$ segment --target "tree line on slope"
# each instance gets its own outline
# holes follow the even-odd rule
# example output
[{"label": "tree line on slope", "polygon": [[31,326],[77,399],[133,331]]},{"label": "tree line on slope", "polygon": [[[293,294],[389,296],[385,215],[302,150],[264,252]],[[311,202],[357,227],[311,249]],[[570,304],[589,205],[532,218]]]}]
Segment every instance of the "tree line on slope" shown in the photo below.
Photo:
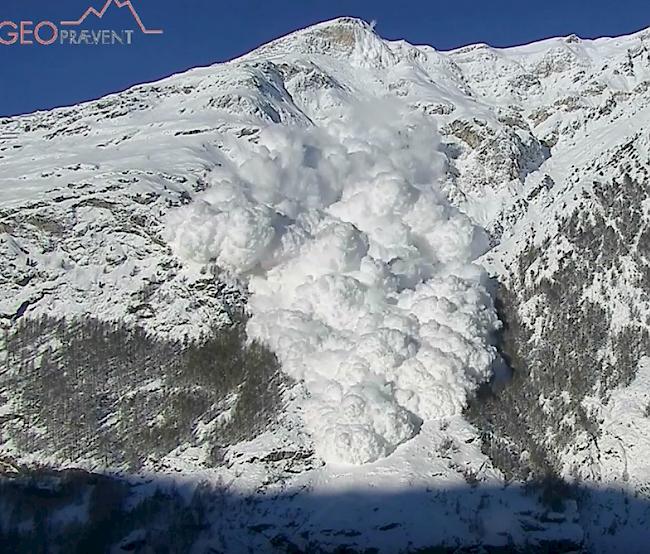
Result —
[{"label": "tree line on slope", "polygon": [[[502,353],[513,372],[511,382],[497,394],[488,385],[469,404],[466,415],[481,431],[484,451],[508,478],[547,480],[562,492],[565,486],[558,476],[568,470],[582,479],[587,466],[564,467],[562,457],[580,439],[597,451],[601,427],[598,414],[587,409],[584,400],[589,397],[598,398],[605,404],[613,388],[630,384],[635,377],[640,359],[650,353],[649,321],[643,315],[650,304],[650,260],[647,240],[650,224],[643,216],[642,204],[647,195],[645,182],[625,175],[609,183],[595,182],[591,193],[585,194],[581,206],[560,222],[561,235],[556,240],[566,239],[571,246],[559,261],[551,276],[540,276],[540,272],[551,265],[547,258],[551,240],[539,246],[532,244],[519,256],[519,263],[508,283],[499,285],[496,304],[504,325],[500,339]],[[614,324],[614,301],[625,304],[631,315],[625,325]],[[601,281],[602,299],[587,293]],[[636,293],[643,303],[634,300]]]},{"label": "tree line on slope", "polygon": [[283,391],[287,383],[275,355],[259,342],[246,340],[244,317],[231,326],[217,329],[195,341],[167,341],[148,334],[141,328],[87,317],[72,319],[45,317],[24,319],[4,336],[4,371],[0,371],[0,391],[11,408],[0,429],[2,444],[10,442],[23,454],[34,454],[53,461],[90,460],[111,467],[137,469],[148,459],[156,460],[181,445],[210,446],[209,463],[217,463],[221,447],[252,438],[267,428],[274,420],[282,406]]}]

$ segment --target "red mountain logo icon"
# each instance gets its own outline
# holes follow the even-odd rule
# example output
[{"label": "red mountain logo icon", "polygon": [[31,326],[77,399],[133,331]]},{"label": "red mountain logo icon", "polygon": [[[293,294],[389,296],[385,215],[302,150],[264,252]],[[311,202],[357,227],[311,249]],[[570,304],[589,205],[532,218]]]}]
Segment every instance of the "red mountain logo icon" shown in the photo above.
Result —
[{"label": "red mountain logo icon", "polygon": [[59,23],[63,26],[81,26],[89,16],[93,15],[100,19],[104,16],[110,6],[114,4],[119,8],[128,8],[135,21],[143,34],[163,34],[163,30],[159,29],[148,29],[143,23],[138,13],[131,3],[131,0],[107,0],[103,7],[99,11],[92,6],[88,8],[78,20],[72,21],[62,21]]}]

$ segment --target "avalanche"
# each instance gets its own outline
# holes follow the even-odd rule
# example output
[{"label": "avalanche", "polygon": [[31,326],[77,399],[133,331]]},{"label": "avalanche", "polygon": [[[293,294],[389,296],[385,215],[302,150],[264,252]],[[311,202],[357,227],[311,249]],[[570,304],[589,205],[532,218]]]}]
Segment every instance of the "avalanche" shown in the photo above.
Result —
[{"label": "avalanche", "polygon": [[305,383],[309,394],[302,411],[321,458],[330,463],[364,464],[386,456],[417,433],[423,421],[460,413],[468,393],[489,377],[496,354],[489,337],[499,325],[482,270],[472,262],[488,248],[484,234],[445,200],[437,185],[446,167],[438,147],[438,133],[429,120],[405,109],[397,100],[371,103],[359,102],[331,114],[328,127],[283,126],[271,124],[262,130],[257,144],[229,143],[227,160],[210,175],[211,187],[192,203],[171,213],[167,225],[167,237],[178,256],[201,263],[211,261],[248,279],[250,295],[249,335],[267,343],[276,351],[288,375]]}]

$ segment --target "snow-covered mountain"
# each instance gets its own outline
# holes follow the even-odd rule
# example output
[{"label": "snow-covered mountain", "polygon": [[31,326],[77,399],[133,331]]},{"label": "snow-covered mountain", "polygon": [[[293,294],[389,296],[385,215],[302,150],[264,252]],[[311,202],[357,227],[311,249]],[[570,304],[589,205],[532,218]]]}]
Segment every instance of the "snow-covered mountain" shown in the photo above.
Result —
[{"label": "snow-covered mountain", "polygon": [[[498,547],[527,551],[611,550],[625,542],[632,553],[645,532],[650,391],[647,387],[648,343],[648,122],[650,118],[650,32],[590,41],[571,36],[503,50],[479,44],[448,52],[382,39],[364,22],[344,17],[293,33],[230,62],[194,70],[81,105],[0,120],[0,324],[7,328],[1,352],[0,459],[10,467],[39,463],[98,471],[131,471],[134,490],[148,498],[156,487],[142,484],[153,475],[167,487],[223,491],[200,501],[231,507],[203,526],[194,548],[267,551],[349,548],[397,552],[429,547]],[[580,483],[591,491],[560,494],[560,482]],[[234,322],[254,342],[247,347],[238,333],[223,334]],[[529,492],[530,482],[546,482],[541,496]]]}]

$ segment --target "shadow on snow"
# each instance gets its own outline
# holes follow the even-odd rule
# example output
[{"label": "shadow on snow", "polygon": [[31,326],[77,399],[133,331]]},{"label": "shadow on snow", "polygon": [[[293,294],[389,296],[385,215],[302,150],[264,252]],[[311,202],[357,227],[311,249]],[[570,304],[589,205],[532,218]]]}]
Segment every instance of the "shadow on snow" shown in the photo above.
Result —
[{"label": "shadow on snow", "polygon": [[500,488],[478,483],[474,486],[441,489],[373,490],[344,490],[322,495],[307,490],[249,495],[233,494],[222,487],[167,475],[121,477],[90,473],[80,470],[36,470],[0,477],[0,536],[3,552],[123,553],[290,553],[400,553],[627,552],[646,552],[650,537],[650,502],[646,499],[610,489],[574,489],[512,485]]}]

